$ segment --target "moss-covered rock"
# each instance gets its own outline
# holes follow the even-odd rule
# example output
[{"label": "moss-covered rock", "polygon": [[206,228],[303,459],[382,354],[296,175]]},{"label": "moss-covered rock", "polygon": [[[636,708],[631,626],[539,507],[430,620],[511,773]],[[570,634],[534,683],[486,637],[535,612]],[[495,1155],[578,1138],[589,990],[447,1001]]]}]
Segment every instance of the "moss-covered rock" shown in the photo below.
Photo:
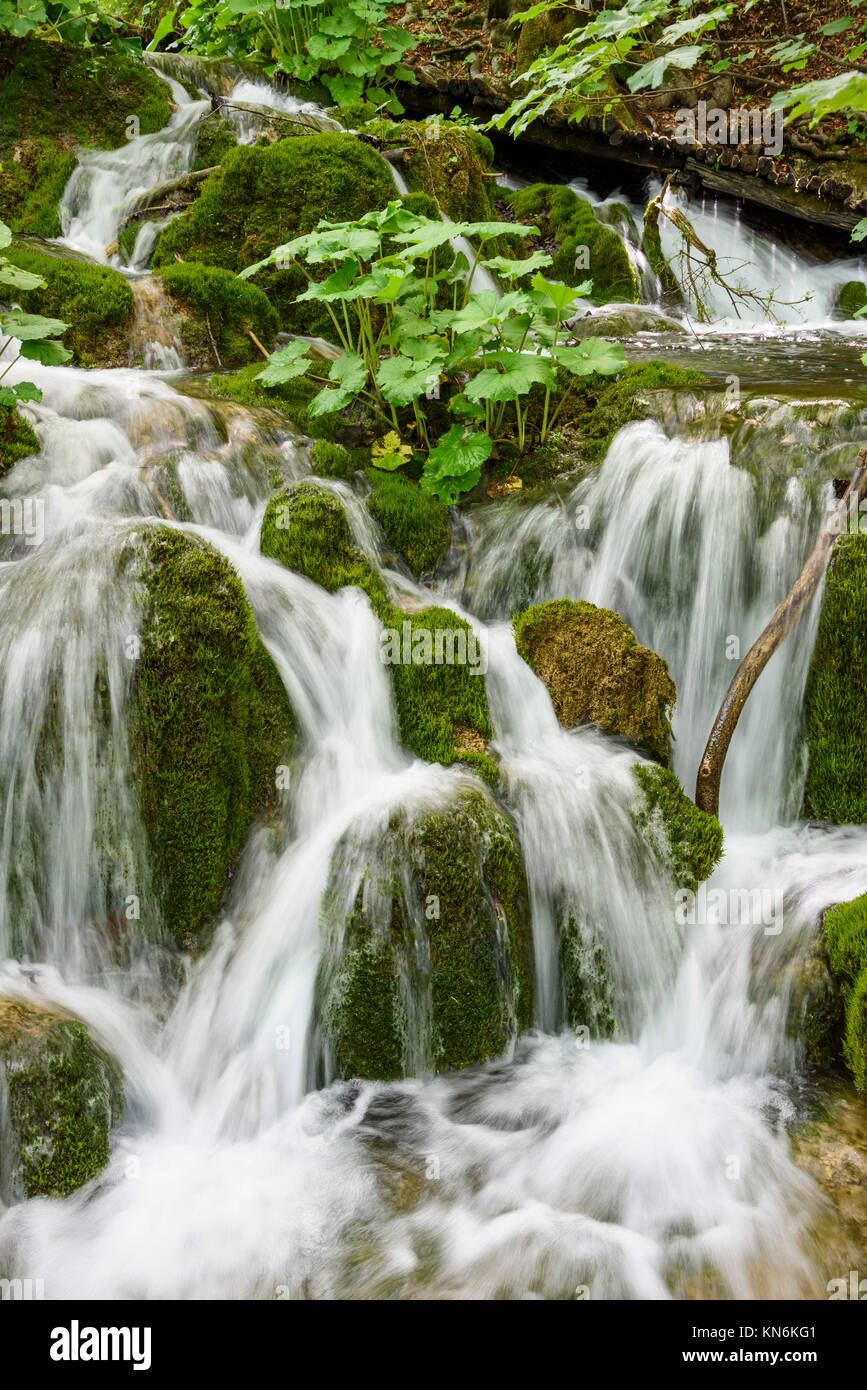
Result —
[{"label": "moss-covered rock", "polygon": [[40,446],[39,440],[29,422],[13,407],[0,406],[0,474],[8,470],[20,459],[39,452]]},{"label": "moss-covered rock", "polygon": [[[653,416],[653,391],[676,391],[709,385],[708,378],[702,373],[693,369],[682,369],[670,363],[652,362],[629,364],[615,379],[594,374],[579,380],[565,414],[566,420],[573,422],[581,437],[581,452],[586,459],[594,461],[604,456],[615,434],[627,423]],[[581,337],[580,323],[575,332]]]},{"label": "moss-covered rock", "polygon": [[359,849],[351,835],[337,848],[325,911],[327,951],[318,986],[320,1022],[338,1074],[387,1080],[429,1069],[457,1069],[501,1055],[517,1034],[533,1021],[533,959],[530,917],[520,849],[512,824],[485,793],[468,785],[441,805],[393,814],[387,830]]},{"label": "moss-covered rock", "polygon": [[809,763],[804,796],[805,814],[837,824],[867,822],[867,759],[863,743],[867,717],[867,654],[864,647],[864,633],[867,628],[867,535],[847,534],[836,539],[828,565],[824,601],[806,691],[805,707]]},{"label": "moss-covered rock", "polygon": [[139,567],[146,599],[132,694],[132,745],[143,818],[162,889],[162,916],[171,932],[184,944],[192,942],[219,905],[235,862],[256,816],[275,801],[275,770],[286,758],[294,729],[293,713],[277,669],[261,642],[241,582],[228,562],[207,544],[182,532],[156,526],[147,530],[131,550],[130,561]]},{"label": "moss-covered rock", "polygon": [[[492,182],[493,147],[486,136],[472,129],[435,118],[428,122],[401,122],[396,130],[406,154],[402,168],[411,191],[431,196],[440,213],[456,221],[482,221],[492,218],[489,186]],[[414,211],[423,212],[423,208],[415,206]]]},{"label": "moss-covered rock", "polygon": [[851,319],[862,309],[867,305],[867,284],[859,280],[852,280],[843,285],[835,297],[832,313],[834,318],[845,320]]},{"label": "moss-covered rock", "polygon": [[136,116],[141,134],[161,130],[170,119],[169,89],[150,69],[130,55],[113,49],[43,42],[32,37],[23,42],[6,39],[0,47],[0,218],[16,232],[51,237],[61,235],[58,208],[66,184],[75,167],[74,148],[81,146],[111,149],[126,143],[128,117]]},{"label": "moss-covered rock", "polygon": [[592,1038],[612,1038],[615,1028],[615,1015],[610,963],[604,941],[598,936],[590,942],[571,914],[560,926],[558,942],[563,1015],[570,1028],[587,1027]]},{"label": "moss-covered rock", "polygon": [[237,137],[230,123],[215,112],[205,119],[199,128],[194,159],[192,167],[194,171],[204,170],[219,165],[228,154],[238,146]]},{"label": "moss-covered rock", "polygon": [[130,327],[134,306],[133,294],[127,281],[114,269],[36,251],[28,247],[16,245],[6,254],[17,266],[43,277],[45,288],[16,291],[22,309],[62,320],[69,325],[62,338],[63,344],[73,352],[72,364],[89,368],[127,365]]},{"label": "moss-covered rock", "polygon": [[842,992],[831,971],[824,929],[805,946],[800,946],[793,959],[786,961],[789,1004],[786,1033],[802,1041],[806,1065],[828,1071],[842,1062],[842,1043],[845,1013]]},{"label": "moss-covered rock", "polygon": [[547,687],[560,723],[567,729],[591,722],[607,733],[616,734],[649,751],[659,762],[669,762],[671,733],[669,713],[677,694],[663,658],[638,644],[632,631],[617,614],[583,601],[558,600],[531,607],[512,620],[518,651]]},{"label": "moss-covered rock", "polygon": [[589,277],[594,285],[588,301],[597,304],[616,302],[638,302],[637,280],[623,241],[614,230],[598,221],[589,202],[566,186],[538,183],[506,195],[518,222],[537,226],[546,246],[554,245],[551,276],[568,284],[578,284]]},{"label": "moss-covered rock", "polygon": [[824,915],[824,929],[830,967],[842,990],[843,1010],[842,1055],[860,1091],[867,1091],[867,894],[852,901],[832,908]]},{"label": "moss-covered rock", "polygon": [[716,817],[700,811],[684,792],[679,780],[672,770],[658,765],[636,764],[632,771],[640,789],[635,816],[636,825],[643,834],[651,836],[664,859],[675,883],[693,892],[710,875],[722,856],[724,839],[722,826]]},{"label": "moss-covered rock", "polygon": [[123,1109],[122,1077],[118,1066],[92,1039],[83,1022],[51,1005],[37,1005],[14,996],[0,998],[0,1197],[9,1202],[26,1197],[67,1195],[87,1182],[105,1166],[109,1155],[109,1132]]},{"label": "moss-covered rock", "polygon": [[659,221],[659,209],[655,200],[651,200],[646,207],[643,220],[642,248],[659,282],[662,293],[662,301],[668,307],[674,307],[684,303],[680,284],[662,249]]},{"label": "moss-covered rock", "polygon": [[166,266],[161,272],[162,285],[181,310],[182,318],[180,329],[185,361],[190,366],[222,365],[235,367],[249,363],[253,359],[262,362],[262,354],[250,336],[252,331],[267,350],[272,350],[278,327],[278,317],[267,297],[260,289],[230,272],[213,266],[192,262]]},{"label": "moss-covered rock", "polygon": [[516,72],[521,73],[546,52],[557,48],[569,32],[586,23],[590,11],[571,8],[541,14],[525,20],[520,29],[516,53]]},{"label": "moss-covered rock", "polygon": [[[168,266],[177,260],[201,261],[236,273],[296,236],[311,231],[320,219],[350,220],[386,204],[394,195],[394,185],[386,163],[370,146],[347,134],[319,134],[291,137],[271,145],[238,147],[227,156],[219,170],[206,180],[194,204],[164,229],[153,255],[154,268]],[[307,334],[333,336],[333,326],[322,304],[293,304],[306,283],[300,270],[292,266],[285,269],[270,268],[260,273],[255,282],[276,308],[283,328]]]},{"label": "moss-covered rock", "polygon": [[325,439],[316,439],[311,450],[311,465],[315,473],[321,477],[345,481],[349,481],[357,469],[358,461],[352,452],[343,446]]},{"label": "moss-covered rock", "polygon": [[424,760],[448,765],[464,761],[493,785],[497,779],[496,767],[485,750],[491,731],[484,672],[484,657],[467,622],[447,608],[433,607],[409,613],[391,604],[382,579],[353,536],[342,501],[335,491],[307,479],[278,492],[268,505],[261,529],[261,551],[332,592],[351,584],[363,588],[383,626],[381,655],[391,672],[401,742]]},{"label": "moss-covered rock", "polygon": [[447,506],[437,498],[421,489],[416,482],[399,474],[385,472],[371,468],[368,475],[372,490],[367,499],[368,509],[380,526],[388,541],[405,561],[414,575],[418,577],[432,570],[449,545],[450,535]]},{"label": "moss-covered rock", "polygon": [[233,401],[248,407],[273,411],[310,438],[333,441],[344,423],[340,415],[315,416],[309,414],[307,407],[321,387],[304,376],[278,386],[266,388],[257,380],[265,364],[253,362],[239,370],[210,376],[205,383],[208,396]]}]

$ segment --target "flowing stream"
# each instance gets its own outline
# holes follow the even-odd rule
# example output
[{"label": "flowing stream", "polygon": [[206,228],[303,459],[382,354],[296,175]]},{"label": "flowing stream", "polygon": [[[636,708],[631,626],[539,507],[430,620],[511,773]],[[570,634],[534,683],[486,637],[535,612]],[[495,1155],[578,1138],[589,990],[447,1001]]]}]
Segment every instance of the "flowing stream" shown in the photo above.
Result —
[{"label": "flowing stream", "polygon": [[[128,1103],[106,1170],[78,1194],[0,1207],[0,1273],[39,1271],[51,1297],[817,1298],[851,1266],[828,1200],[792,1157],[788,1127],[802,1114],[799,1046],[789,1025],[792,958],[811,941],[822,908],[867,890],[867,833],[860,826],[826,830],[798,822],[803,763],[800,717],[820,598],[763,675],[733,741],[722,789],[727,852],[711,883],[731,894],[763,887],[773,908],[761,921],[678,924],[672,883],[634,824],[636,752],[590,728],[563,731],[544,687],[517,654],[508,619],[517,606],[551,597],[582,597],[620,612],[643,643],[665,656],[677,685],[675,768],[690,791],[711,718],[737,664],[798,572],[830,501],[830,485],[745,467],[734,445],[645,421],[624,428],[595,472],[541,502],[488,504],[465,513],[452,554],[429,589],[385,568],[385,583],[412,601],[449,603],[470,619],[483,645],[504,802],[517,824],[527,868],[536,955],[535,1027],[500,1060],[465,1072],[431,1076],[419,1021],[417,1079],[395,1084],[330,1081],[314,1032],[314,984],[322,955],[321,900],[341,845],[374,855],[392,814],[444,807],[472,773],[421,762],[401,747],[377,621],[360,589],[329,593],[259,554],[258,531],[275,469],[291,480],[309,472],[308,444],[254,411],[189,394],[156,371],[89,371],[22,364],[14,370],[42,386],[43,402],[29,408],[42,448],[4,479],[4,495],[39,499],[43,529],[0,553],[0,993],[52,1000],[80,1015],[122,1063]],[[253,831],[210,946],[179,975],[158,934],[112,931],[112,908],[134,882],[147,904],[147,851],[125,750],[131,668],[124,649],[139,629],[141,594],[118,560],[132,536],[163,522],[158,489],[167,469],[185,496],[188,530],[215,545],[235,566],[298,717],[302,738],[278,819]],[[64,241],[101,261],[136,196],[190,166],[196,126],[207,106],[168,77],[177,109],[166,132],[131,140],[122,152],[84,156],[64,196]],[[556,933],[565,907],[609,958],[617,1023],[612,1041],[577,1036],[563,1024]],[[349,486],[323,483],[341,494],[359,545],[379,565],[384,540]],[[92,850],[107,819],[120,827],[125,854],[107,867]],[[50,712],[62,735],[63,758],[47,772],[39,738]],[[113,737],[104,747],[93,717],[94,679],[100,674]]]}]

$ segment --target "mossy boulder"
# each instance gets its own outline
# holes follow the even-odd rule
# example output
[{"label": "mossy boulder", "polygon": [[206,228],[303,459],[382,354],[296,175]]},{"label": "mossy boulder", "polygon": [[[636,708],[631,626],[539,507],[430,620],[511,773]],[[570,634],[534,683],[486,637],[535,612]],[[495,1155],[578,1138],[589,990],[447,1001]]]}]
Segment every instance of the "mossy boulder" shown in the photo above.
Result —
[{"label": "mossy boulder", "polygon": [[571,8],[538,15],[524,21],[520,29],[517,45],[515,68],[518,73],[523,72],[545,53],[558,47],[568,33],[586,23],[589,16],[589,10],[578,10]]},{"label": "mossy boulder", "polygon": [[632,631],[617,614],[583,601],[557,600],[529,608],[512,620],[518,651],[547,687],[559,721],[566,728],[593,723],[605,732],[621,736],[645,750],[662,763],[669,761],[671,740],[670,710],[677,695],[665,661],[650,649],[639,646]]},{"label": "mossy boulder", "polygon": [[864,281],[855,280],[845,283],[836,295],[832,311],[832,316],[837,319],[846,320],[851,319],[867,305],[867,285]]},{"label": "mossy boulder", "polygon": [[841,988],[843,1004],[842,1056],[860,1091],[867,1091],[867,894],[853,901],[833,907],[825,913],[823,925],[831,970]]},{"label": "mossy boulder", "polygon": [[[651,361],[646,363],[629,363],[615,379],[594,374],[579,380],[572,399],[564,413],[567,421],[573,422],[581,437],[581,452],[584,458],[593,461],[603,458],[615,434],[629,422],[654,417],[654,392],[674,392],[709,386],[709,379],[702,373],[693,369],[682,369],[672,364]],[[577,338],[583,336],[580,323],[574,329]]]},{"label": "mossy boulder", "polygon": [[132,688],[132,749],[152,864],[158,866],[164,923],[182,944],[192,944],[220,903],[236,861],[255,818],[276,801],[275,776],[277,766],[286,761],[296,723],[276,666],[261,642],[241,582],[227,560],[200,539],[165,527],[152,527],[131,546],[130,562],[139,567],[144,593],[141,645]]},{"label": "mossy boulder", "polygon": [[659,765],[639,763],[632,770],[639,789],[634,819],[637,827],[645,836],[650,838],[666,864],[673,880],[678,886],[695,892],[701,882],[708,878],[722,857],[724,839],[722,826],[716,817],[701,811],[685,793],[677,776],[671,769]]},{"label": "mossy boulder", "polygon": [[505,195],[518,222],[538,226],[543,244],[552,249],[553,260],[550,275],[572,286],[590,278],[594,284],[588,301],[595,304],[614,302],[635,303],[638,299],[637,279],[624,244],[617,232],[598,221],[589,202],[567,186],[538,183]]},{"label": "mossy boulder", "polygon": [[237,136],[228,120],[214,112],[203,121],[199,128],[192,171],[199,171],[215,167],[220,164],[227,155],[238,146]]},{"label": "mossy boulder", "polygon": [[360,845],[350,832],[336,851],[325,906],[326,957],[318,981],[319,1022],[337,1074],[386,1080],[427,1071],[462,1068],[502,1055],[519,1032],[531,1025],[533,1009],[533,958],[530,916],[520,847],[512,823],[485,793],[467,783],[434,805],[394,811],[387,825]]},{"label": "mossy boulder", "polygon": [[863,743],[867,717],[867,654],[864,647],[864,634],[867,629],[867,535],[847,534],[837,538],[828,563],[824,599],[806,691],[805,706],[808,755],[808,768],[804,796],[804,811],[808,816],[838,824],[867,822],[867,759]]},{"label": "mossy boulder", "polygon": [[[320,219],[344,221],[385,205],[394,195],[394,185],[387,164],[373,148],[348,134],[297,135],[267,146],[242,146],[229,153],[219,170],[206,179],[200,195],[186,212],[171,222],[162,233],[153,256],[154,269],[171,265],[178,259],[204,262],[236,273],[268,255],[275,247],[312,230]],[[294,304],[295,297],[305,288],[306,280],[298,267],[271,268],[259,273],[255,282],[277,310],[281,328],[314,335],[333,336],[333,326],[323,306],[313,303]]]},{"label": "mossy boulder", "polygon": [[8,470],[20,459],[39,452],[40,446],[39,440],[31,425],[15,407],[0,406],[0,475]]},{"label": "mossy boulder", "polygon": [[444,215],[455,221],[485,221],[493,217],[488,186],[492,184],[493,145],[483,133],[434,117],[428,122],[402,122],[395,127],[396,135],[406,152],[402,169],[408,185],[414,194],[426,194],[434,200],[435,211],[418,206],[411,210],[433,216]]},{"label": "mossy boulder", "polygon": [[66,184],[76,165],[74,149],[83,146],[113,150],[128,139],[128,117],[136,116],[141,134],[156,132],[168,123],[171,113],[169,88],[147,67],[131,55],[113,49],[71,44],[54,44],[30,37],[24,43],[8,39],[0,44],[0,216],[15,232],[51,237],[60,236],[59,205]]},{"label": "mossy boulder", "polygon": [[181,313],[180,333],[186,363],[191,366],[242,366],[253,360],[262,361],[262,355],[250,335],[251,331],[270,352],[278,327],[278,316],[267,297],[260,289],[230,272],[213,266],[191,262],[166,266],[161,273],[163,286]]},{"label": "mossy boulder", "polygon": [[25,311],[60,319],[70,325],[62,336],[63,344],[73,352],[72,364],[88,368],[126,366],[128,361],[130,328],[134,307],[134,298],[128,282],[114,269],[37,251],[20,245],[14,245],[7,255],[14,264],[42,277],[45,282],[44,288],[16,291],[18,300]]},{"label": "mossy boulder", "polygon": [[431,571],[449,546],[450,532],[447,506],[437,498],[421,489],[415,481],[396,473],[388,473],[372,468],[368,473],[371,489],[367,499],[368,509],[380,526],[386,538],[417,578]]},{"label": "mossy boulder", "polygon": [[116,1062],[94,1042],[83,1022],[55,1007],[8,996],[0,998],[0,1196],[7,1202],[38,1196],[64,1196],[92,1179],[109,1161],[109,1131],[123,1110],[122,1076]]},{"label": "mossy boulder", "polygon": [[448,608],[432,607],[410,613],[391,604],[379,573],[353,536],[342,500],[336,491],[308,479],[276,493],[266,509],[261,532],[261,551],[332,592],[352,584],[365,590],[382,625],[381,657],[391,672],[400,736],[403,744],[424,760],[449,765],[457,761],[471,766],[493,785],[497,780],[496,767],[485,750],[491,731],[486,689],[484,657],[467,622]]}]

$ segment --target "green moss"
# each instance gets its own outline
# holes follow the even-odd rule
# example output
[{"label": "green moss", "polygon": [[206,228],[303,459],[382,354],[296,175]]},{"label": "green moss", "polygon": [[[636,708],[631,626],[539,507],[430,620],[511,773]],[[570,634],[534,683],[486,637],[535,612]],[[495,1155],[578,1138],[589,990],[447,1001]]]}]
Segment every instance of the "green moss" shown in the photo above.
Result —
[{"label": "green moss", "polygon": [[[598,222],[589,203],[566,186],[538,183],[506,195],[519,222],[538,226],[543,243],[556,243],[551,276],[568,284],[577,284],[588,278],[592,279],[593,287],[589,302],[602,305],[611,302],[638,302],[638,291],[636,278],[623,242],[613,229]],[[576,260],[585,246],[587,250],[587,268],[576,268]]]},{"label": "green moss", "polygon": [[844,1012],[844,1028],[842,1042],[843,1058],[860,1090],[867,1091],[867,894],[851,902],[834,907],[825,914],[824,927],[830,966],[842,989]]},{"label": "green moss", "polygon": [[36,1008],[20,999],[0,999],[0,1072],[5,1074],[7,1126],[0,1152],[0,1189],[8,1202],[24,1196],[63,1196],[82,1186],[104,1167],[109,1157],[109,1131],[123,1108],[122,1078],[116,1063],[94,1043],[81,1021],[48,1007]]},{"label": "green moss", "polygon": [[867,285],[863,281],[853,280],[843,285],[836,297],[833,310],[833,317],[846,320],[853,318],[867,303]]},{"label": "green moss", "polygon": [[723,829],[717,818],[699,810],[684,792],[677,776],[670,769],[655,765],[637,764],[632,770],[642,793],[635,819],[640,831],[653,835],[662,848],[674,881],[680,886],[695,892],[701,882],[709,877],[723,853]]},{"label": "green moss", "polygon": [[593,1038],[609,1038],[613,1036],[615,1025],[609,958],[604,943],[598,940],[589,944],[571,915],[561,928],[559,935],[559,956],[561,985],[565,1018],[571,1028],[586,1027]]},{"label": "green moss", "polygon": [[192,167],[194,171],[208,169],[220,164],[227,155],[238,146],[238,141],[229,122],[214,113],[203,121],[199,129],[194,160]]},{"label": "green moss", "polygon": [[667,764],[670,753],[671,731],[669,712],[675,701],[676,689],[663,659],[649,649],[638,645],[632,631],[617,614],[583,601],[559,600],[532,607],[512,619],[518,652],[547,686],[558,720],[566,729],[589,723],[627,739],[650,752],[658,760]]},{"label": "green moss", "polygon": [[658,279],[663,293],[663,302],[670,306],[681,304],[683,298],[680,284],[663,252],[659,224],[659,210],[654,199],[646,207],[643,220],[643,233],[642,246],[651,267]]},{"label": "green moss", "polygon": [[[314,228],[320,219],[351,220],[365,212],[384,206],[395,192],[387,165],[370,146],[347,134],[317,134],[290,138],[271,145],[237,148],[228,155],[220,169],[205,181],[200,195],[187,211],[170,223],[162,233],[153,257],[154,268],[170,265],[177,259],[200,261],[236,272],[268,255],[274,248]],[[305,334],[333,336],[333,325],[322,305],[293,303],[306,284],[301,271],[294,266],[281,270],[269,268],[255,279],[279,313],[281,327]]]},{"label": "green moss", "polygon": [[428,122],[401,122],[397,128],[401,142],[407,148],[407,158],[401,167],[411,191],[429,195],[441,213],[456,221],[483,221],[493,217],[488,188],[492,183],[493,148],[486,136],[465,127],[440,120]]},{"label": "green moss", "polygon": [[[420,1063],[439,1070],[466,1067],[502,1054],[516,1034],[533,1022],[533,958],[530,916],[520,848],[511,823],[485,794],[468,786],[442,808],[395,816],[385,839],[379,839],[342,937],[337,923],[328,933],[338,954],[323,970],[319,986],[323,1026],[341,1073],[387,1079],[414,1073]],[[329,905],[332,913],[339,900],[335,891]]]},{"label": "green moss", "polygon": [[320,438],[313,445],[311,452],[312,467],[319,477],[349,481],[357,470],[358,462],[355,454],[341,445]]},{"label": "green moss", "polygon": [[388,541],[401,556],[416,577],[431,571],[449,546],[450,534],[447,506],[430,494],[423,492],[417,483],[401,475],[371,468],[367,474],[372,488],[367,500],[368,509],[382,529]]},{"label": "green moss", "polygon": [[618,430],[631,421],[646,418],[650,412],[644,398],[648,392],[660,389],[678,390],[708,385],[708,378],[698,371],[653,361],[640,364],[628,364],[616,379],[595,374],[580,379],[565,415],[565,419],[574,421],[581,434],[583,455],[590,460],[602,459]]},{"label": "green moss", "polygon": [[16,232],[51,237],[61,235],[57,206],[75,165],[74,147],[83,146],[112,149],[126,142],[128,117],[136,116],[141,134],[157,131],[167,124],[171,114],[168,88],[150,69],[130,55],[110,49],[70,44],[54,44],[28,37],[25,43],[6,40],[0,46],[0,218]]},{"label": "green moss", "polygon": [[11,467],[20,459],[39,452],[40,447],[39,439],[29,423],[15,408],[0,406],[0,475]]},{"label": "green moss", "polygon": [[193,317],[184,318],[181,328],[186,360],[194,365],[214,364],[214,342],[222,365],[235,366],[249,363],[252,358],[262,361],[260,352],[249,335],[251,330],[270,351],[278,329],[278,317],[266,295],[255,286],[228,271],[196,263],[167,265],[161,272],[161,279],[168,294]]},{"label": "green moss", "polygon": [[308,480],[290,486],[272,498],[266,510],[261,529],[261,549],[263,553],[332,592],[349,585],[357,585],[366,591],[379,612],[386,606],[385,590],[379,577],[354,541],[342,502],[335,493]]},{"label": "green moss", "polygon": [[569,32],[587,21],[590,12],[571,9],[541,14],[525,21],[521,26],[518,38],[515,64],[516,72],[521,73],[546,52],[557,48]]},{"label": "green moss", "polygon": [[809,763],[804,796],[805,814],[837,824],[867,822],[867,762],[864,751],[864,732],[867,715],[867,658],[863,637],[867,623],[867,535],[841,535],[834,545],[828,565],[824,601],[806,691],[805,706]]},{"label": "green moss", "polygon": [[46,282],[44,288],[16,291],[19,302],[26,311],[60,319],[70,325],[62,337],[63,344],[73,352],[72,364],[84,367],[102,367],[127,365],[129,328],[134,306],[133,294],[127,281],[115,270],[32,250],[16,244],[7,254],[16,265],[41,276]]},{"label": "green moss", "polygon": [[275,768],[285,759],[294,728],[293,715],[278,671],[260,640],[240,581],[228,562],[204,542],[181,532],[160,527],[147,530],[133,558],[140,568],[146,599],[133,691],[132,747],[153,861],[161,873],[164,921],[179,940],[188,943],[218,908],[234,864],[255,817],[274,800]]},{"label": "green moss", "polygon": [[117,239],[119,250],[126,264],[131,261],[138,233],[144,223],[139,219],[128,224],[119,231]]},{"label": "green moss", "polygon": [[239,371],[208,377],[205,387],[209,396],[231,400],[248,407],[269,409],[278,413],[309,437],[332,441],[343,423],[338,415],[310,416],[307,406],[320,389],[320,385],[305,378],[299,378],[276,387],[266,388],[256,380],[266,364],[253,362]]},{"label": "green moss", "polygon": [[363,99],[358,99],[342,107],[331,107],[327,114],[333,119],[339,121],[347,130],[358,129],[377,118],[377,109],[374,104]]}]

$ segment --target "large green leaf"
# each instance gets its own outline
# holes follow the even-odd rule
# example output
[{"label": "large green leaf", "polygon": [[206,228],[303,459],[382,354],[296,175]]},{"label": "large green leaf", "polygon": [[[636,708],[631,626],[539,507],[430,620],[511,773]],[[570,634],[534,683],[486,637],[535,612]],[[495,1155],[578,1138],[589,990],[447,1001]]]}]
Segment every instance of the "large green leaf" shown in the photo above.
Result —
[{"label": "large green leaf", "polygon": [[399,407],[408,405],[437,384],[441,370],[445,363],[446,355],[442,350],[415,357],[402,354],[383,359],[376,376],[377,383],[384,397],[391,405]]},{"label": "large green leaf", "polygon": [[423,489],[436,495],[440,500],[449,504],[456,502],[459,495],[474,488],[481,477],[481,467],[490,455],[494,444],[486,433],[466,429],[457,423],[440,439],[426,461],[420,482]]},{"label": "large green leaf", "polygon": [[11,334],[23,342],[46,338],[65,332],[68,326],[65,322],[15,310],[2,315],[2,326],[4,333]]},{"label": "large green leaf", "polygon": [[267,387],[275,386],[304,375],[312,364],[309,354],[309,344],[297,340],[271,354],[267,366],[254,378]]},{"label": "large green leaf", "polygon": [[357,393],[363,389],[367,381],[367,369],[363,358],[355,352],[344,352],[332,365],[329,372],[329,380],[336,383],[336,388],[325,387],[309,404],[308,412],[314,416],[330,413],[343,409],[351,403]]},{"label": "large green leaf", "polygon": [[45,282],[43,278],[31,272],[22,269],[3,258],[0,262],[0,283],[19,289],[27,290],[45,287]]},{"label": "large green leaf", "polygon": [[495,365],[486,367],[468,382],[464,393],[473,401],[489,400],[499,402],[514,400],[527,393],[536,382],[550,388],[556,385],[556,376],[551,359],[528,353],[505,353],[497,356]]},{"label": "large green leaf", "polygon": [[50,366],[62,365],[71,359],[73,353],[56,340],[40,340],[22,341],[20,351],[21,357],[39,362],[43,365]]},{"label": "large green leaf", "polygon": [[493,257],[482,262],[484,266],[503,279],[512,279],[519,278],[552,264],[552,257],[546,252],[542,250],[537,250],[524,260],[499,256]]},{"label": "large green leaf", "polygon": [[592,290],[592,281],[588,280],[575,287],[570,287],[556,281],[548,281],[541,274],[537,274],[531,283],[533,289],[545,300],[551,303],[553,307],[561,313],[570,306],[579,298],[586,296]]},{"label": "large green leaf", "polygon": [[624,350],[621,344],[609,342],[599,337],[587,340],[582,340],[575,346],[558,346],[552,350],[552,355],[558,364],[564,367],[571,373],[578,376],[596,373],[603,375],[612,375],[621,372],[627,364]]}]

